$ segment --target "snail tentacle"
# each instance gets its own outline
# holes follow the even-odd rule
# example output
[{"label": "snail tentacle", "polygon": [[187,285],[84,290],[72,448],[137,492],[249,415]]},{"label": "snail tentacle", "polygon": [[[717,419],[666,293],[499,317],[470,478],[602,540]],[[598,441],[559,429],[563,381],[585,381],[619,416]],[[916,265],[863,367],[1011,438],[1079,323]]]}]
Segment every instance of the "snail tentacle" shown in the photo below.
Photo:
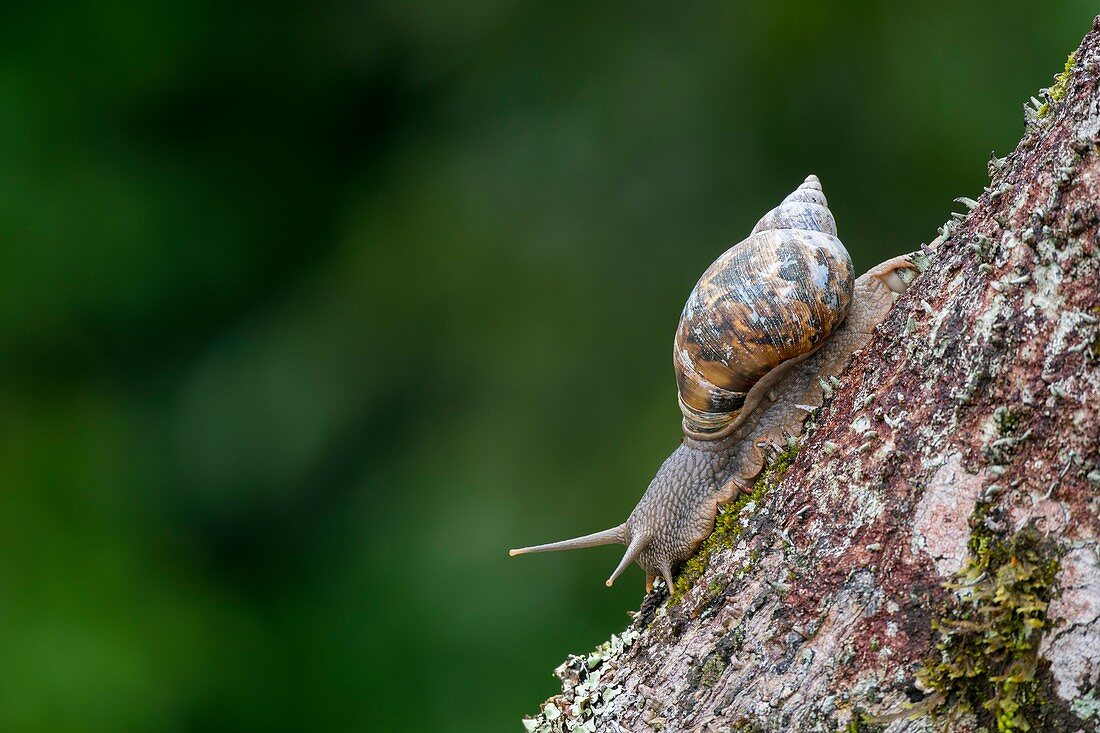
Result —
[{"label": "snail tentacle", "polygon": [[614,582],[627,567],[634,562],[645,547],[648,542],[648,536],[644,534],[639,533],[632,538],[623,557],[618,565],[605,583],[606,587],[611,587]]},{"label": "snail tentacle", "polygon": [[515,556],[534,553],[560,551],[576,549],[613,544],[626,544],[625,523],[612,528],[575,538],[555,542],[509,550],[509,556]]}]

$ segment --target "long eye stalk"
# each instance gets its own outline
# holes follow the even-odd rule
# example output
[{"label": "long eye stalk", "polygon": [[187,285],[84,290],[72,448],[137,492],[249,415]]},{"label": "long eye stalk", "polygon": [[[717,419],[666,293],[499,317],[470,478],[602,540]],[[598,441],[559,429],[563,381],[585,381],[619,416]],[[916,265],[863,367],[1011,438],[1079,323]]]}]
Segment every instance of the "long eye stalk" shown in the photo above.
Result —
[{"label": "long eye stalk", "polygon": [[576,538],[545,544],[509,550],[509,555],[514,556],[533,553],[568,550],[612,544],[625,544],[625,525],[620,525],[609,529]]}]

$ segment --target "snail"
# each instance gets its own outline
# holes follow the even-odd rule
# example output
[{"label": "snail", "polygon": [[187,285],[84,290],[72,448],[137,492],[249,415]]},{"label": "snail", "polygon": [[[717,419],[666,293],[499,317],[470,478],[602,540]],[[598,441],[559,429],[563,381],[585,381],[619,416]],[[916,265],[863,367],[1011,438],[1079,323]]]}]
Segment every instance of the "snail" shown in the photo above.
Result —
[{"label": "snail", "polygon": [[690,294],[676,330],[673,354],[684,438],[664,462],[629,518],[619,526],[569,540],[510,550],[510,556],[620,543],[628,548],[606,583],[608,587],[635,560],[645,571],[647,593],[659,576],[671,590],[674,572],[712,531],[718,508],[750,487],[765,465],[765,449],[800,434],[806,416],[823,403],[823,378],[841,373],[854,352],[862,348],[917,272],[907,256],[894,257],[855,280],[851,258],[836,234],[836,225],[817,177],[812,175],[756,224],[749,237],[727,250],[706,270]]}]

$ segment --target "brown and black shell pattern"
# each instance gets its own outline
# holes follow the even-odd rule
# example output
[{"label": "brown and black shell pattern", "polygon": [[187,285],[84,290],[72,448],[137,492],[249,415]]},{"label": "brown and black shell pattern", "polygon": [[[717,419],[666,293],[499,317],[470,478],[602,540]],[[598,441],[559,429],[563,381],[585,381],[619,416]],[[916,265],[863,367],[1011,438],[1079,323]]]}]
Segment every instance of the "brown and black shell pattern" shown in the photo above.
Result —
[{"label": "brown and black shell pattern", "polygon": [[757,223],[749,237],[723,253],[704,273],[688,298],[675,336],[674,361],[685,432],[694,437],[721,437],[731,429],[753,385],[775,368],[812,352],[844,321],[852,297],[854,280],[852,259],[836,235],[836,226],[817,177],[813,175]]}]

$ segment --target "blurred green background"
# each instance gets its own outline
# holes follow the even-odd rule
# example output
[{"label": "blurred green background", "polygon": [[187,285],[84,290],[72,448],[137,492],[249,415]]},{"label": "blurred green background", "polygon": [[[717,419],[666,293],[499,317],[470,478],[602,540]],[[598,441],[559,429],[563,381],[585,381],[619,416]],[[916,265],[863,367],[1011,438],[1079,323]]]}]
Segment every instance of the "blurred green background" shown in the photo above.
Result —
[{"label": "blurred green background", "polygon": [[520,731],[518,719],[556,689],[551,668],[621,629],[641,598],[642,572],[633,568],[612,591],[602,587],[622,548],[508,559],[506,548],[602,529],[623,520],[680,434],[669,348],[681,305],[700,272],[811,171],[819,175],[858,269],[931,239],[959,196],[980,193],[991,148],[1004,155],[1022,134],[1021,103],[1049,81],[1090,26],[1094,3],[703,3],[666,9],[634,4],[339,2],[26,3],[4,11],[0,50],[0,731]]}]

